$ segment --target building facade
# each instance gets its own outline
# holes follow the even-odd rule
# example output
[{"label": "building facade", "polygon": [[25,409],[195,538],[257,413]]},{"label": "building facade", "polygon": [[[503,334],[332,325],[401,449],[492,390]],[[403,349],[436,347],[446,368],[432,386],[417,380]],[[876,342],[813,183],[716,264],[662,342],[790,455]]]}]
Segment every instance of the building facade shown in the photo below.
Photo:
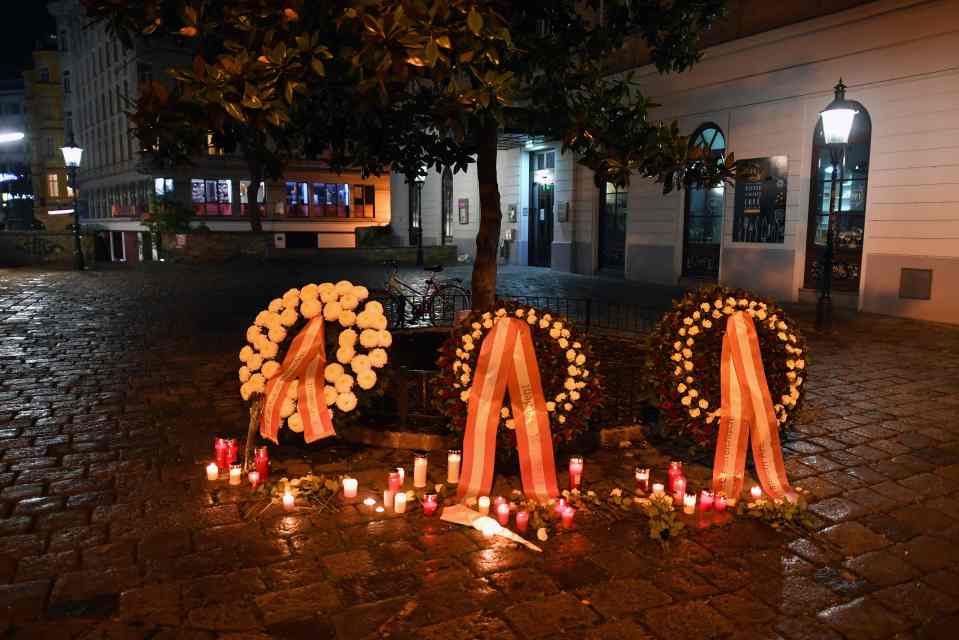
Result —
[{"label": "building facade", "polygon": [[72,91],[69,77],[61,74],[57,42],[53,41],[40,44],[33,54],[33,67],[24,73],[25,99],[25,121],[27,138],[30,142],[30,171],[34,193],[33,210],[35,219],[46,229],[52,231],[65,231],[73,222],[73,191],[60,149],[65,144],[63,97]]},{"label": "building facade", "polygon": [[[56,0],[48,6],[57,23],[63,81],[72,88],[66,96],[65,129],[74,133],[77,144],[85,150],[79,176],[83,229],[97,233],[99,258],[120,262],[150,260],[155,248],[147,228],[152,196],[167,196],[193,212],[192,226],[218,231],[249,231],[248,172],[241,159],[212,147],[190,166],[174,171],[149,170],[140,160],[140,144],[131,131],[126,115],[144,82],[166,79],[166,69],[183,60],[181,52],[141,43],[127,50],[100,25],[89,25],[78,0]],[[292,162],[281,181],[266,182],[261,192],[264,231],[273,232],[279,247],[353,247],[356,227],[390,225],[389,177],[362,179],[359,172],[333,173],[319,162]]]},{"label": "building facade", "polygon": [[[827,6],[793,1],[762,12],[761,3],[739,2],[741,12],[719,27],[701,62],[685,73],[662,76],[636,56],[624,55],[617,68],[633,68],[647,95],[660,105],[653,117],[678,123],[692,145],[733,153],[740,166],[736,183],[714,189],[694,189],[663,196],[661,186],[635,177],[627,189],[596,188],[591,172],[561,151],[559,142],[533,140],[500,153],[498,173],[503,215],[502,252],[507,261],[587,274],[606,273],[654,283],[691,285],[710,281],[749,288],[785,301],[814,300],[822,271],[834,168],[819,127],[819,113],[832,101],[837,80],[844,79],[847,98],[860,103],[845,156],[836,166],[838,199],[834,201],[836,255],[833,270],[833,303],[873,312],[949,322],[959,322],[959,237],[959,0],[880,0]],[[450,177],[432,173],[423,186],[423,239],[455,243],[463,254],[473,254],[479,192],[473,170]],[[399,197],[394,235],[403,237],[411,222]]]},{"label": "building facade", "polygon": [[[3,228],[13,230],[31,229],[33,220],[32,203],[32,187],[30,179],[30,164],[31,140],[26,134],[24,84],[22,78],[0,78],[0,135],[6,134],[0,145],[0,224]],[[21,139],[12,139],[6,136],[23,133]]]}]

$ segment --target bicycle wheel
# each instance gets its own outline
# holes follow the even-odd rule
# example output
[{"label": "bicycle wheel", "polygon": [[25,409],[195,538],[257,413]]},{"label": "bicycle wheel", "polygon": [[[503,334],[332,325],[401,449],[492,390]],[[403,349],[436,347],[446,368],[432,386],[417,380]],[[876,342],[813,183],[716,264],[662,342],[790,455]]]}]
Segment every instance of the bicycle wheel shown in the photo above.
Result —
[{"label": "bicycle wheel", "polygon": [[469,291],[459,285],[449,284],[443,284],[431,295],[429,302],[429,315],[433,326],[452,326],[457,311],[469,309],[471,305]]}]

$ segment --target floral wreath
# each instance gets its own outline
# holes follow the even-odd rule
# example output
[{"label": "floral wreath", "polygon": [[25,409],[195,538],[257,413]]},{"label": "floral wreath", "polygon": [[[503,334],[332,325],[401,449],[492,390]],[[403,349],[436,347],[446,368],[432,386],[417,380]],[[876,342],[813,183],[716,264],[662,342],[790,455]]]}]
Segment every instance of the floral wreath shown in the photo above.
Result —
[{"label": "floral wreath", "polygon": [[803,400],[807,348],[799,329],[776,304],[744,290],[711,285],[685,295],[652,331],[647,367],[661,413],[661,422],[670,434],[690,437],[700,446],[715,445],[721,409],[721,355],[727,320],[734,312],[741,311],[753,318],[761,350],[763,364],[780,431],[785,433],[798,416]]},{"label": "floral wreath", "polygon": [[[494,311],[473,311],[455,326],[449,339],[441,346],[438,364],[440,369],[435,404],[448,419],[451,432],[460,433],[465,431],[469,396],[483,338],[502,318],[512,317],[524,320],[530,327],[551,427],[553,446],[561,447],[586,430],[589,415],[600,402],[602,389],[601,378],[595,371],[598,365],[589,342],[577,333],[575,328],[567,319],[536,308],[510,301],[499,302]],[[500,422],[506,429],[497,429],[497,442],[501,451],[516,452],[515,425],[507,392],[500,410]]]},{"label": "floral wreath", "polygon": [[[239,368],[240,394],[247,401],[265,394],[267,382],[280,373],[284,343],[310,320],[321,315],[325,321],[324,332],[327,344],[336,345],[335,360],[327,363],[324,372],[324,398],[327,406],[345,413],[353,411],[359,403],[353,385],[364,391],[372,389],[379,381],[376,371],[388,363],[387,349],[392,343],[392,335],[386,329],[388,323],[381,302],[367,301],[360,312],[355,312],[369,295],[368,288],[343,280],[336,283],[308,284],[300,289],[289,289],[282,297],[271,301],[267,309],[258,313],[253,324],[246,331],[247,344],[239,351],[239,360],[245,364]],[[297,390],[299,379],[290,385],[280,409],[280,414],[292,432],[301,433],[305,427],[297,410]],[[339,327],[338,333],[329,329]]]}]

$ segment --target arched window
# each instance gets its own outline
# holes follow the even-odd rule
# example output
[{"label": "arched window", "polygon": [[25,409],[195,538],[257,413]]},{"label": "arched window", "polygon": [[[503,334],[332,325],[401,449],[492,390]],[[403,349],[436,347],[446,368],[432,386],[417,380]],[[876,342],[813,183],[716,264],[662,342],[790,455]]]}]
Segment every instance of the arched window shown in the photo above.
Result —
[{"label": "arched window", "polygon": [[866,209],[866,197],[870,154],[871,120],[867,110],[860,103],[854,102],[858,112],[854,118],[848,144],[834,167],[832,155],[824,140],[821,121],[817,123],[813,143],[810,205],[807,237],[804,287],[814,289],[821,285],[823,265],[830,222],[830,201],[834,179],[838,179],[838,191],[834,209],[834,250],[832,274],[832,286],[835,290],[857,292],[859,288]]},{"label": "arched window", "polygon": [[[688,188],[685,197],[682,276],[716,281],[719,271],[720,249],[723,227],[724,187],[720,186],[712,188]],[[707,155],[719,156],[725,154],[726,144],[725,136],[717,124],[705,123],[698,128],[689,139],[690,148],[697,148]]]},{"label": "arched window", "polygon": [[446,167],[442,172],[441,197],[442,232],[441,237],[441,243],[446,244],[451,243],[453,239],[453,174],[450,167]]}]

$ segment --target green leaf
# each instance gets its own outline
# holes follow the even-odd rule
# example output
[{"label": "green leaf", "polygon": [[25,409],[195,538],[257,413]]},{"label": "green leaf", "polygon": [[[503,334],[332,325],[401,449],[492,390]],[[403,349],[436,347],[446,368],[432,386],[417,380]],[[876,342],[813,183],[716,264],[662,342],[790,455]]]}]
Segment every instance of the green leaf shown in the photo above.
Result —
[{"label": "green leaf", "polygon": [[325,67],[322,61],[318,58],[314,56],[310,62],[311,68],[316,75],[324,78],[326,74]]},{"label": "green leaf", "polygon": [[242,123],[247,123],[247,118],[241,109],[239,105],[233,102],[226,102],[222,104],[224,108],[230,116]]},{"label": "green leaf", "polygon": [[467,18],[467,26],[473,34],[479,36],[483,26],[483,19],[479,12],[473,7],[470,11]]}]

